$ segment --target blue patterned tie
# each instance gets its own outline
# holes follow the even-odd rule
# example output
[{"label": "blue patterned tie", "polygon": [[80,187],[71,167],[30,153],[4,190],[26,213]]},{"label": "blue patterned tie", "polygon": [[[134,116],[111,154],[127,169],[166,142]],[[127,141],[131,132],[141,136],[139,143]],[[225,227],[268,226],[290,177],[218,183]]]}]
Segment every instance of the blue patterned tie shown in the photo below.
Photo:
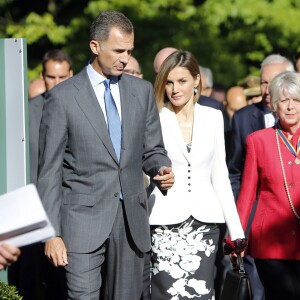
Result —
[{"label": "blue patterned tie", "polygon": [[108,129],[111,140],[118,160],[120,159],[121,143],[121,123],[117,108],[110,89],[110,80],[106,79],[104,82],[105,89],[104,96],[106,110]]}]

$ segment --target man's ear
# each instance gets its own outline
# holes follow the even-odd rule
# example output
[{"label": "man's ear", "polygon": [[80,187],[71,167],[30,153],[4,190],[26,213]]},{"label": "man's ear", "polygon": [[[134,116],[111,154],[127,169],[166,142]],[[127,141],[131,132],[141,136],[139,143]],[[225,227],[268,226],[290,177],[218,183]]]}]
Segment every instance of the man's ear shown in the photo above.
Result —
[{"label": "man's ear", "polygon": [[91,40],[90,43],[90,48],[93,54],[98,55],[99,53],[100,46],[98,41],[94,40]]}]

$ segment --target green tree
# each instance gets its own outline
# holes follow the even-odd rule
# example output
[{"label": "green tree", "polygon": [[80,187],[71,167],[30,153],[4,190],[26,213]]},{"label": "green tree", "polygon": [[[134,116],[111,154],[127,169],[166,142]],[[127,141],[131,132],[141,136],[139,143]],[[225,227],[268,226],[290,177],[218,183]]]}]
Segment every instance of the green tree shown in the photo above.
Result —
[{"label": "green tree", "polygon": [[88,43],[89,25],[93,18],[102,11],[108,9],[115,9],[124,12],[132,21],[135,27],[135,47],[134,54],[140,62],[146,79],[153,81],[152,63],[157,50],[167,46],[172,46],[193,52],[201,65],[212,68],[214,75],[214,81],[221,83],[227,87],[234,84],[242,78],[249,74],[258,74],[261,60],[270,53],[279,53],[292,59],[299,47],[299,27],[297,23],[300,17],[300,2],[296,0],[196,0],[130,0],[92,0],[88,1],[74,0],[42,0],[38,1],[26,0],[0,0],[0,36],[5,37],[26,37],[28,44],[28,63],[30,70],[29,75],[30,79],[34,78],[40,69],[40,63],[43,53],[49,49],[57,47],[66,50],[74,60],[75,71],[80,70],[88,61],[90,54]]}]

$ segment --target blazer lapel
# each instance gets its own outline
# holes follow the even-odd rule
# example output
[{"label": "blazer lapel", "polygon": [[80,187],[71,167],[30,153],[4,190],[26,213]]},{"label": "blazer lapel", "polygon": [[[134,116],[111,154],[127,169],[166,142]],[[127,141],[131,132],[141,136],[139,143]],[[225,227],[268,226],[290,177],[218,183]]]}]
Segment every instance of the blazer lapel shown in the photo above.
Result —
[{"label": "blazer lapel", "polygon": [[193,135],[192,140],[191,155],[195,155],[198,157],[201,152],[201,144],[199,144],[199,141],[205,141],[206,139],[205,135],[206,135],[209,130],[209,126],[206,127],[208,128],[203,128],[203,124],[209,124],[209,122],[206,123],[204,120],[205,120],[205,114],[202,113],[202,107],[196,103],[195,105],[194,114]]},{"label": "blazer lapel", "polygon": [[164,119],[164,121],[168,127],[168,130],[173,137],[175,141],[179,147],[182,153],[188,162],[190,161],[189,156],[190,156],[187,150],[187,146],[183,138],[175,113],[171,111],[167,108],[163,108],[161,112],[162,115]]},{"label": "blazer lapel", "polygon": [[86,68],[78,74],[77,80],[74,84],[78,90],[78,92],[75,96],[75,99],[97,134],[110,154],[118,164],[118,161],[110,138],[105,120],[103,113],[86,72]]}]

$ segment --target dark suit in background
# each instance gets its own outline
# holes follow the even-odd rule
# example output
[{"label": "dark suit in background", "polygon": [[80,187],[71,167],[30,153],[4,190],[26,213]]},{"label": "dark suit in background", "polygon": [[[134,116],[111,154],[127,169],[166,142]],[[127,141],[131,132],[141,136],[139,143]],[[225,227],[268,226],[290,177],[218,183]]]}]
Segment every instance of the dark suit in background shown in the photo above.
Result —
[{"label": "dark suit in background", "polygon": [[[215,282],[214,283],[216,299],[218,299],[220,294],[223,281],[224,272],[225,268],[224,261],[223,244],[223,240],[226,234],[227,225],[224,223],[219,224],[220,234],[217,253],[215,262],[216,268]],[[198,101],[199,104],[205,106],[213,108],[221,111],[223,116],[224,126],[224,135],[225,141],[226,157],[227,159],[227,151],[229,143],[230,136],[230,132],[229,119],[226,117],[227,115],[223,104],[215,99],[204,95],[201,95]]]},{"label": "dark suit in background", "polygon": [[[232,126],[228,159],[228,167],[230,180],[235,199],[236,201],[240,190],[241,179],[244,168],[246,153],[246,139],[248,135],[258,130],[265,128],[265,124],[263,102],[259,102],[246,106],[235,112],[232,121]],[[253,258],[247,255],[244,258],[245,268],[252,283],[255,289],[254,296],[260,299],[264,299],[264,289],[259,279]],[[248,236],[249,231],[255,212],[257,204],[257,200],[253,207],[246,231],[245,232],[246,236]]]},{"label": "dark suit in background", "polygon": [[43,93],[45,94],[40,95],[29,100],[28,106],[29,112],[29,132],[30,154],[30,182],[36,185],[37,183],[38,162],[39,134],[39,130],[41,122],[43,107],[48,93]]},{"label": "dark suit in background", "polygon": [[[66,290],[64,272],[63,268],[55,269],[44,255],[44,244],[40,243],[31,245],[25,246],[21,248],[21,254],[19,259],[14,265],[9,268],[8,275],[9,283],[15,286],[24,300],[66,300]],[[39,131],[44,103],[47,97],[47,92],[45,93],[30,99],[28,103],[29,119],[29,138],[30,172],[30,183],[37,184],[38,162],[38,155]]]},{"label": "dark suit in background", "polygon": [[[211,97],[206,97],[208,96],[201,95],[198,101],[199,104],[204,106],[211,107],[216,109],[221,110],[223,116],[224,122],[224,131],[225,133],[229,131],[230,130],[229,121],[227,117],[226,119],[226,114],[224,106],[222,103]],[[226,142],[226,133],[225,135],[225,144]]]},{"label": "dark suit in background", "polygon": [[242,108],[235,113],[232,120],[232,126],[231,141],[229,153],[228,165],[230,180],[235,198],[236,200],[240,189],[241,176],[243,171],[246,152],[246,139],[249,134],[260,129],[265,128],[265,124],[263,107],[263,103],[259,102]]},{"label": "dark suit in background", "polygon": [[[66,295],[65,272],[63,268],[54,268],[45,256],[44,253],[44,244],[39,243],[31,247],[35,254],[35,272],[37,288],[37,292],[39,296],[38,300],[50,300],[54,299],[61,300],[65,300],[67,295]],[[29,130],[30,152],[30,182],[36,185],[37,183],[38,164],[39,140],[39,132],[44,104],[48,96],[48,91],[42,94],[29,100]]]},{"label": "dark suit in background", "polygon": [[201,95],[198,101],[199,104],[210,107],[217,109],[222,110],[224,109],[224,105],[220,102],[211,97],[206,97],[208,96]]}]

